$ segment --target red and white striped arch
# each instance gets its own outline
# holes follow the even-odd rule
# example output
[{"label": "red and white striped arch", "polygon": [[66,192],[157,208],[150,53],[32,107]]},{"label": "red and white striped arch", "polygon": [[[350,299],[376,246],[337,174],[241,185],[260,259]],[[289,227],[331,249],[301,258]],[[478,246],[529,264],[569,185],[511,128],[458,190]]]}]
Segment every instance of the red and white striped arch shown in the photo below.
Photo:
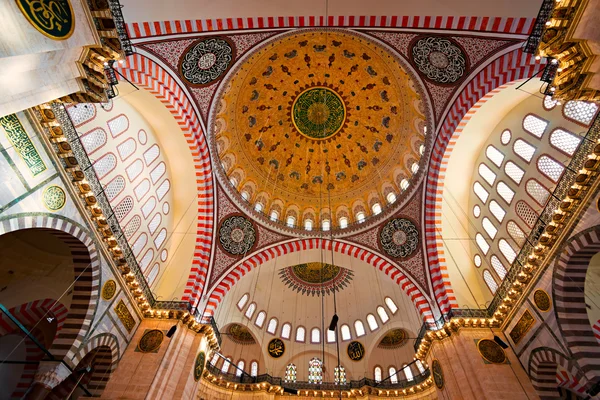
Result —
[{"label": "red and white striped arch", "polygon": [[[296,239],[267,247],[241,261],[222,278],[209,292],[209,298],[204,313],[206,315],[213,315],[218,305],[230,289],[245,275],[262,264],[277,257],[296,252],[315,249],[332,250],[332,240],[314,238],[312,239]],[[384,273],[397,283],[412,301],[425,322],[434,322],[434,316],[429,301],[423,293],[401,270],[398,266],[382,256],[371,250],[365,249],[349,243],[333,240],[333,252],[348,255],[365,262]]]},{"label": "red and white striped arch", "polygon": [[459,30],[513,34],[529,34],[534,22],[535,18],[487,17],[459,16],[329,16],[326,21],[324,16],[281,16],[273,17],[217,18],[218,19],[139,22],[126,24],[130,38],[134,39],[175,34],[248,29],[319,27],[327,26],[332,27],[367,28],[371,27],[386,28],[412,28],[446,30]]},{"label": "red and white striped arch", "polygon": [[195,112],[192,104],[176,80],[164,69],[154,61],[139,54],[129,57],[126,64],[119,68],[120,72],[130,80],[138,85],[146,88],[158,98],[172,114],[184,134],[194,161],[196,172],[196,183],[198,198],[197,208],[198,214],[196,243],[193,262],[182,300],[195,304],[203,290],[207,275],[211,253],[214,211],[214,193],[212,167],[207,142],[199,119]]},{"label": "red and white striped arch", "polygon": [[[57,324],[56,335],[58,335],[67,317],[68,311],[62,303],[52,299],[37,300],[18,306],[11,308],[9,311],[20,323],[27,327],[33,327],[37,325],[41,319],[50,317],[56,318]],[[0,313],[0,335],[9,333],[17,329],[12,322],[4,313]]]},{"label": "red and white striped arch", "polygon": [[448,312],[451,308],[456,306],[456,300],[448,276],[441,233],[438,228],[441,224],[442,217],[441,210],[442,199],[446,169],[454,147],[464,126],[474,113],[478,110],[477,103],[489,100],[502,86],[518,80],[532,76],[539,68],[533,55],[523,53],[519,48],[505,54],[493,61],[479,72],[464,88],[456,99],[438,131],[430,159],[428,174],[426,178],[425,209],[425,234],[431,281],[435,296],[442,313]]}]

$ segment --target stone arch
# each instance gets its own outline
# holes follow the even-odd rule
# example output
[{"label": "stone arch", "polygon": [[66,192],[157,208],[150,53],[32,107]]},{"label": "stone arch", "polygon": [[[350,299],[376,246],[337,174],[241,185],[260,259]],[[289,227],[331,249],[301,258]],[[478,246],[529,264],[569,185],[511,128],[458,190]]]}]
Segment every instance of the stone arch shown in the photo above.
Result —
[{"label": "stone arch", "polygon": [[588,318],[584,290],[584,283],[591,258],[600,251],[600,226],[595,226],[577,234],[564,247],[554,265],[552,290],[556,316],[559,328],[566,342],[569,351],[587,378],[591,380],[600,380],[600,346],[597,341]]},{"label": "stone arch", "polygon": [[581,371],[565,355],[554,349],[546,347],[540,347],[532,351],[529,358],[528,369],[528,373],[531,379],[533,385],[542,400],[561,398],[558,391],[559,386],[565,387],[576,393],[581,394],[585,391],[587,380]]},{"label": "stone arch", "polygon": [[408,276],[404,274],[399,266],[373,251],[359,247],[353,244],[336,240],[332,242],[330,240],[313,238],[311,239],[296,239],[281,243],[277,243],[263,249],[247,257],[239,262],[226,273],[207,293],[208,298],[204,313],[205,317],[213,315],[218,305],[229,290],[247,273],[269,260],[279,256],[304,250],[317,249],[331,250],[354,257],[367,263],[383,272],[399,285],[404,292],[412,301],[424,321],[433,322],[434,316],[428,298],[424,293]]},{"label": "stone arch", "polygon": [[35,216],[20,214],[13,215],[0,221],[0,235],[24,229],[45,229],[62,241],[69,247],[73,257],[73,266],[76,279],[73,288],[73,299],[77,302],[77,307],[71,307],[65,318],[64,324],[69,327],[68,332],[62,330],[55,339],[53,344],[49,350],[57,360],[64,360],[70,367],[74,366],[71,361],[74,353],[80,345],[90,328],[98,301],[99,293],[100,263],[95,244],[82,227],[75,222],[61,217],[41,213]]}]

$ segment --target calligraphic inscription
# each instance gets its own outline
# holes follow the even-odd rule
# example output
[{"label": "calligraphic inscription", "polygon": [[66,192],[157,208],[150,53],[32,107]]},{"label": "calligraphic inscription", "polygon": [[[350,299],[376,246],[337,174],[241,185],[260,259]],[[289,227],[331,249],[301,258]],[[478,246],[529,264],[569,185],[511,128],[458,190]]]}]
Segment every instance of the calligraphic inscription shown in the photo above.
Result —
[{"label": "calligraphic inscription", "polygon": [[506,355],[504,351],[500,345],[494,341],[489,339],[482,339],[477,342],[477,347],[480,354],[485,360],[491,363],[499,364],[503,364],[506,360]]},{"label": "calligraphic inscription", "polygon": [[63,208],[66,203],[66,195],[63,189],[55,185],[53,185],[46,188],[43,193],[42,198],[45,206],[48,210],[53,211],[57,211]]},{"label": "calligraphic inscription", "polygon": [[116,290],[117,286],[115,281],[113,280],[109,280],[103,285],[102,292],[102,297],[104,300],[108,300],[112,299],[116,292]]},{"label": "calligraphic inscription", "polygon": [[44,172],[47,168],[30,138],[18,118],[15,114],[12,114],[7,116],[0,118],[0,125],[4,130],[7,138],[19,155],[23,160],[34,177]]},{"label": "calligraphic inscription", "polygon": [[534,324],[535,323],[535,319],[529,310],[525,310],[525,311],[515,326],[514,326],[509,335],[515,344],[518,344],[523,338]]},{"label": "calligraphic inscription", "polygon": [[444,385],[444,376],[442,368],[440,363],[438,359],[434,359],[431,365],[431,369],[433,376],[434,381],[438,389],[442,389]]},{"label": "calligraphic inscription", "polygon": [[275,358],[279,358],[284,354],[285,350],[285,345],[281,339],[277,338],[275,338],[270,341],[268,345],[268,352],[271,357]]},{"label": "calligraphic inscription", "polygon": [[205,354],[204,352],[200,352],[197,356],[195,361],[194,370],[194,379],[197,383],[200,380],[204,369],[205,361]]},{"label": "calligraphic inscription", "polygon": [[164,334],[162,331],[155,329],[149,330],[144,333],[138,344],[138,348],[141,352],[148,353],[157,352],[164,338]]},{"label": "calligraphic inscription", "polygon": [[551,306],[551,303],[549,295],[543,290],[541,289],[537,289],[534,293],[534,302],[540,311],[546,312],[550,310]]},{"label": "calligraphic inscription", "polygon": [[335,134],[341,130],[346,121],[346,108],[344,102],[338,93],[326,87],[319,87],[315,88],[311,88],[303,92],[295,99],[291,109],[292,121],[298,132],[312,139],[325,139]]},{"label": "calligraphic inscription", "polygon": [[361,342],[355,341],[353,341],[348,344],[347,351],[348,356],[351,360],[355,361],[359,361],[363,358],[365,353],[365,349]]},{"label": "calligraphic inscription", "polygon": [[129,310],[123,300],[120,300],[116,307],[115,306],[115,311],[117,315],[123,324],[129,334],[135,326],[135,321]]},{"label": "calligraphic inscription", "polygon": [[62,40],[69,38],[72,34],[75,26],[74,13],[71,4],[68,0],[16,0],[17,4],[28,21],[40,32],[51,39]]}]

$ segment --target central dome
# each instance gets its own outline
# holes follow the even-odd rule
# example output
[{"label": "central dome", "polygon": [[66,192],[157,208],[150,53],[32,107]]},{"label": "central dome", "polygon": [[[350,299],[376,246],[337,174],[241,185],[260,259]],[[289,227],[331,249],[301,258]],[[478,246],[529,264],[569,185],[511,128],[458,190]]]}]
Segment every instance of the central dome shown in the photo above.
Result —
[{"label": "central dome", "polygon": [[230,182],[252,204],[259,203],[261,209],[270,215],[275,211],[278,219],[288,221],[291,216],[296,225],[303,225],[306,220],[311,220],[316,228],[323,219],[331,220],[333,227],[342,216],[349,222],[361,211],[366,218],[374,204],[385,205],[390,193],[400,194],[402,180],[412,177],[411,167],[420,159],[419,148],[423,143],[424,109],[414,83],[397,58],[384,47],[361,35],[343,30],[305,30],[282,35],[260,47],[239,64],[223,86],[217,107],[213,114],[213,125],[218,153]]}]

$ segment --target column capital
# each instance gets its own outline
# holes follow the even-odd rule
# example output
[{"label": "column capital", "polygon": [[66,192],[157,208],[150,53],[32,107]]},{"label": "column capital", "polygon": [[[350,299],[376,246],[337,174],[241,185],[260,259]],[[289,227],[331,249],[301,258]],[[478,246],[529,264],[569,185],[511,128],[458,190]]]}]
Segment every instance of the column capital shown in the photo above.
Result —
[{"label": "column capital", "polygon": [[71,373],[71,372],[63,363],[55,362],[42,361],[39,366],[37,371],[34,377],[34,382],[43,385],[49,389],[53,389],[55,387],[67,378]]}]

